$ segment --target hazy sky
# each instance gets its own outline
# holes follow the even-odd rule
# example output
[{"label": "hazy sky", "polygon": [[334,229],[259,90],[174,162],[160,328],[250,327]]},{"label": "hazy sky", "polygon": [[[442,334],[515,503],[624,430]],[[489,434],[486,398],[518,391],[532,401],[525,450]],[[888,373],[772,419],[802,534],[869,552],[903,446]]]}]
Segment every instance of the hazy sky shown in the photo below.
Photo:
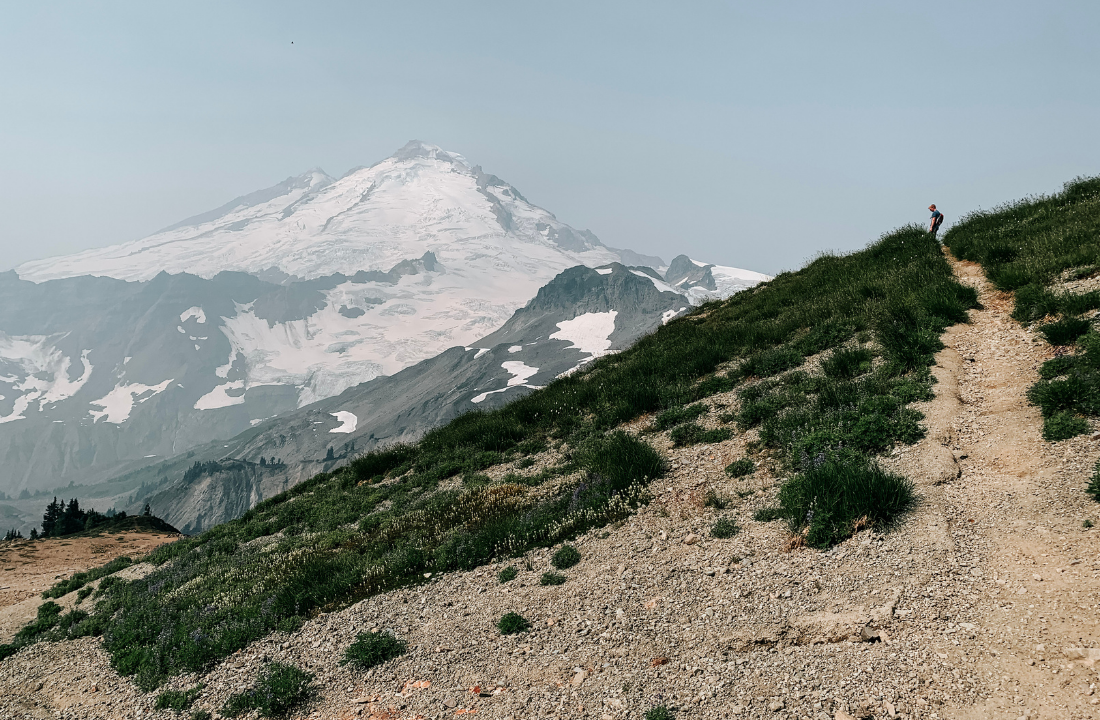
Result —
[{"label": "hazy sky", "polygon": [[574,227],[592,229],[605,243],[669,257],[677,254],[769,272],[796,267],[820,251],[859,248],[889,229],[928,217],[924,207],[935,201],[952,221],[962,213],[1029,194],[1055,191],[1071,177],[1100,172],[1100,2],[767,2],[755,3],[539,2],[190,2],[8,3],[0,34],[0,271],[26,260],[139,238],[170,224],[319,165],[332,175],[380,160],[414,137],[462,153]]}]

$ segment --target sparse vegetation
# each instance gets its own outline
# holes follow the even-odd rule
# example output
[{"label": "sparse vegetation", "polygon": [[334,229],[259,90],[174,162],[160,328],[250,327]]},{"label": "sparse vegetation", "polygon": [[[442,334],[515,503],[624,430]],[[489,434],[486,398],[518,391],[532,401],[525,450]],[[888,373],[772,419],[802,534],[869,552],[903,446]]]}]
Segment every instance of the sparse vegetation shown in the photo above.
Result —
[{"label": "sparse vegetation", "polygon": [[544,572],[540,579],[540,585],[547,586],[554,586],[564,584],[566,580],[566,576],[561,574],[550,572]]},{"label": "sparse vegetation", "polygon": [[707,430],[696,423],[686,423],[676,427],[670,432],[669,437],[677,447],[701,443],[718,443],[730,439],[733,431],[728,428],[720,428]]},{"label": "sparse vegetation", "polygon": [[580,553],[572,545],[565,545],[555,552],[551,559],[551,564],[557,569],[562,570],[570,568],[578,564],[581,559]]},{"label": "sparse vegetation", "polygon": [[164,691],[158,694],[155,704],[155,709],[160,710],[168,709],[178,711],[183,711],[189,708],[197,698],[201,692],[204,686],[201,683],[187,690],[169,691]]},{"label": "sparse vegetation", "polygon": [[407,643],[385,632],[359,633],[345,652],[342,664],[351,664],[361,669],[368,669],[404,654],[407,649]]},{"label": "sparse vegetation", "polygon": [[1071,438],[1084,433],[1088,431],[1088,422],[1084,418],[1065,411],[1061,411],[1044,420],[1043,429],[1043,439],[1049,442],[1055,442]]},{"label": "sparse vegetation", "polygon": [[235,717],[251,710],[259,710],[261,717],[278,717],[286,714],[292,709],[308,700],[314,693],[312,681],[314,676],[292,665],[275,662],[266,665],[257,678],[253,688],[229,697],[220,712],[227,717]]},{"label": "sparse vegetation", "polygon": [[704,507],[708,507],[720,510],[727,508],[732,503],[727,497],[720,495],[711,487],[704,495],[703,502]]},{"label": "sparse vegetation", "polygon": [[508,566],[500,571],[498,574],[498,579],[501,584],[514,580],[518,575],[517,569],[513,566]]},{"label": "sparse vegetation", "polygon": [[754,464],[750,458],[742,458],[729,464],[725,469],[726,475],[732,478],[737,478],[746,476],[754,472],[755,468]]},{"label": "sparse vegetation", "polygon": [[122,556],[115,559],[102,566],[83,572],[79,572],[67,579],[61,581],[42,593],[43,598],[59,598],[75,590],[80,589],[89,583],[126,568],[133,564],[132,558]]},{"label": "sparse vegetation", "polygon": [[990,210],[969,214],[945,235],[944,241],[959,258],[980,262],[987,276],[1000,290],[1015,291],[1014,318],[1024,324],[1056,318],[1037,327],[1051,345],[1074,346],[1075,352],[1048,360],[1040,370],[1041,379],[1029,389],[1028,399],[1040,408],[1044,417],[1043,438],[1053,443],[1088,431],[1087,417],[1100,416],[1100,335],[1082,315],[1100,307],[1100,290],[1077,291],[1066,288],[1063,283],[1094,276],[1100,256],[1100,178],[1079,178],[1065,185],[1061,194],[1029,198]]},{"label": "sparse vegetation", "polygon": [[754,512],[753,519],[759,522],[771,522],[784,517],[782,509],[774,507],[764,507],[758,509]]},{"label": "sparse vegetation", "polygon": [[644,716],[644,720],[674,720],[674,714],[666,706],[662,705],[649,709]]},{"label": "sparse vegetation", "polygon": [[1050,344],[1057,346],[1071,345],[1079,338],[1089,331],[1091,325],[1087,319],[1072,317],[1066,317],[1058,321],[1042,325],[1038,329]]},{"label": "sparse vegetation", "polygon": [[793,532],[802,532],[808,545],[826,547],[846,538],[861,527],[887,527],[911,507],[915,499],[912,482],[905,478],[885,471],[866,458],[847,458],[832,456],[819,459],[782,486],[779,497],[782,516],[787,520]]},{"label": "sparse vegetation", "polygon": [[740,529],[734,520],[729,517],[722,517],[713,523],[710,529],[710,535],[715,538],[724,539],[732,537],[738,533]]},{"label": "sparse vegetation", "polygon": [[697,403],[692,405],[681,407],[674,407],[660,413],[655,419],[652,428],[655,431],[660,431],[668,429],[687,422],[693,421],[704,415],[708,412],[708,407],[702,403]]},{"label": "sparse vegetation", "polygon": [[530,630],[530,623],[522,616],[514,612],[510,612],[501,617],[497,625],[499,632],[503,635],[509,635]]},{"label": "sparse vegetation", "polygon": [[94,592],[94,588],[86,585],[78,590],[77,595],[77,599],[76,603],[79,604]]}]

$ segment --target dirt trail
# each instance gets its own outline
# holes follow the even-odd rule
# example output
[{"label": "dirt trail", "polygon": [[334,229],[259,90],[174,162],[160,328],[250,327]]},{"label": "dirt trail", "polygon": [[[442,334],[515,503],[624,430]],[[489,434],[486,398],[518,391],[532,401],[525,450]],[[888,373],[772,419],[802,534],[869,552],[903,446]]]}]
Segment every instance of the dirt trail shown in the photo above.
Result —
[{"label": "dirt trail", "polygon": [[160,545],[180,536],[158,533],[124,532],[91,537],[54,538],[34,541],[23,540],[0,543],[0,643],[9,642],[13,634],[36,616],[37,608],[42,601],[41,592],[51,587],[59,580],[108,562],[120,556],[141,557]]},{"label": "dirt trail", "polygon": [[1097,531],[1083,528],[1084,519],[1097,520],[1097,506],[1083,491],[1100,450],[1088,435],[1053,444],[1042,441],[1040,411],[1026,402],[1026,390],[1037,378],[1037,367],[1052,355],[1051,348],[1010,318],[1012,296],[992,289],[975,263],[953,262],[960,280],[978,289],[984,309],[972,313],[970,323],[951,328],[944,339],[947,348],[937,356],[937,399],[927,416],[931,439],[939,442],[957,458],[960,477],[945,486],[941,503],[968,517],[966,527],[954,531],[959,542],[984,558],[976,608],[981,626],[975,642],[972,664],[992,696],[976,705],[947,711],[949,718],[1100,718],[1096,693],[1097,673],[1087,648],[1100,648],[1097,624],[1100,587],[1100,547]]}]

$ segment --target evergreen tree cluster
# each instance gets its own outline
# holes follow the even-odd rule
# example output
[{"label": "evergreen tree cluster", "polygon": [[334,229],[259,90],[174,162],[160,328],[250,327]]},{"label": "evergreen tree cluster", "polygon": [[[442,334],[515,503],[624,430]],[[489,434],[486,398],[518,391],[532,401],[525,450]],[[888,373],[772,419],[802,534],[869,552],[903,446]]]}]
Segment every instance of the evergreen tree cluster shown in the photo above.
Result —
[{"label": "evergreen tree cluster", "polygon": [[23,539],[23,536],[19,530],[15,529],[10,529],[6,534],[4,538],[5,541],[9,541],[19,539]]},{"label": "evergreen tree cluster", "polygon": [[[75,533],[90,529],[98,525],[105,523],[113,518],[125,518],[125,512],[104,514],[94,510],[85,510],[80,507],[77,499],[71,499],[68,504],[54,497],[53,501],[47,505],[43,517],[41,537],[56,537]],[[149,509],[147,504],[147,515]]]}]

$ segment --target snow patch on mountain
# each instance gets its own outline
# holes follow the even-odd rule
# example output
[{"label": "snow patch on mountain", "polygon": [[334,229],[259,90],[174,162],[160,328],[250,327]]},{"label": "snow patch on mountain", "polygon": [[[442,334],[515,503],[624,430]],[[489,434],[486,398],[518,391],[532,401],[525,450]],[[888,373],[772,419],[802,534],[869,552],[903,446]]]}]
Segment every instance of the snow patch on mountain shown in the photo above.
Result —
[{"label": "snow patch on mountain", "polygon": [[0,331],[0,378],[0,386],[6,385],[11,386],[4,396],[14,396],[11,411],[5,415],[0,412],[0,424],[25,419],[24,413],[34,402],[38,402],[38,411],[43,410],[47,404],[57,403],[72,396],[83,387],[92,374],[93,366],[88,358],[90,349],[81,352],[82,373],[75,380],[69,376],[72,360],[53,344],[63,337],[29,336],[10,336]]},{"label": "snow patch on mountain", "polygon": [[615,331],[615,318],[619,312],[614,310],[606,312],[591,312],[580,315],[570,320],[557,323],[558,331],[550,335],[548,339],[557,339],[571,343],[570,348],[574,348],[591,355],[591,359],[607,353],[611,346],[610,335]]},{"label": "snow patch on mountain", "polygon": [[185,322],[191,318],[195,318],[197,323],[206,323],[206,317],[202,308],[197,306],[193,306],[184,311],[180,316],[180,323]]},{"label": "snow patch on mountain", "polygon": [[138,383],[126,384],[119,384],[102,398],[89,402],[90,405],[102,408],[101,410],[90,410],[89,414],[93,419],[93,423],[103,418],[107,423],[121,424],[129,418],[135,403],[142,403],[165,390],[174,379],[168,379],[157,385],[146,385]]},{"label": "snow patch on mountain", "polygon": [[503,392],[514,387],[524,387],[532,389],[538,389],[538,386],[529,385],[526,381],[537,373],[540,369],[528,366],[521,361],[506,361],[502,363],[501,367],[512,375],[508,380],[505,387],[492,391],[484,392],[472,398],[470,401],[476,404],[480,403],[487,399],[490,395]]},{"label": "snow patch on mountain", "polygon": [[337,427],[330,430],[329,433],[351,433],[357,428],[358,419],[356,415],[347,411],[338,411],[330,414],[336,418],[342,424]]}]

